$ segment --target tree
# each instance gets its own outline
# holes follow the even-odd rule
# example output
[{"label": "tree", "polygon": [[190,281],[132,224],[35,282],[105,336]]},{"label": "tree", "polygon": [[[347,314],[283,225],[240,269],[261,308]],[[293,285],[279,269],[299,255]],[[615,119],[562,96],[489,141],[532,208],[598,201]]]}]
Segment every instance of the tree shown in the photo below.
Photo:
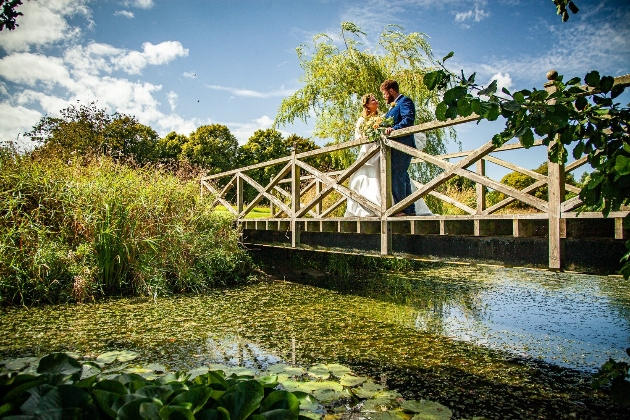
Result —
[{"label": "tree", "polygon": [[18,6],[24,3],[20,0],[2,0],[1,4],[2,6],[2,10],[0,13],[0,31],[2,31],[6,25],[7,30],[15,30],[19,26],[16,22],[17,16],[23,16],[23,13],[19,12],[15,10]]},{"label": "tree", "polygon": [[[427,66],[433,59],[430,46],[426,40],[426,35],[419,33],[404,34],[401,27],[389,25],[381,35],[377,48],[373,51],[363,48],[356,37],[366,34],[350,21],[341,24],[341,35],[345,48],[338,48],[327,34],[315,35],[312,46],[300,45],[297,49],[297,55],[304,72],[300,79],[304,86],[281,103],[275,122],[276,127],[301,119],[305,122],[315,114],[315,137],[332,139],[335,144],[354,139],[355,124],[361,110],[360,97],[367,93],[373,93],[380,97],[380,84],[389,77],[398,81],[404,94],[412,98],[416,105],[416,124],[433,120],[432,108],[439,102],[439,94],[427,89],[422,82],[424,75],[430,70]],[[433,153],[444,153],[446,137],[444,130],[436,130],[429,135],[428,150]],[[342,164],[349,165],[353,155],[341,155]],[[386,111],[383,102],[381,111]]]},{"label": "tree", "polygon": [[573,1],[569,0],[552,0],[556,6],[557,10],[557,14],[561,16],[563,22],[566,22],[569,18],[569,14],[567,10],[567,7],[573,14],[577,14],[579,10]]},{"label": "tree", "polygon": [[185,159],[193,165],[199,165],[207,169],[212,174],[218,173],[230,170],[236,167],[237,161],[238,141],[226,126],[217,124],[199,126],[197,130],[190,134],[189,140],[181,145],[181,149],[180,160]]},{"label": "tree", "polygon": [[99,108],[93,103],[78,106],[72,105],[65,109],[61,110],[61,117],[43,116],[30,132],[23,135],[38,143],[37,153],[65,158],[90,156],[103,154],[120,158],[134,159],[138,163],[145,164],[154,158],[155,146],[159,137],[153,129],[140,123],[133,117],[117,113],[110,115],[104,110]]},{"label": "tree", "polygon": [[165,137],[158,140],[156,147],[156,155],[159,160],[174,162],[179,161],[183,146],[183,145],[189,141],[188,137],[177,133],[173,131],[165,136]]}]

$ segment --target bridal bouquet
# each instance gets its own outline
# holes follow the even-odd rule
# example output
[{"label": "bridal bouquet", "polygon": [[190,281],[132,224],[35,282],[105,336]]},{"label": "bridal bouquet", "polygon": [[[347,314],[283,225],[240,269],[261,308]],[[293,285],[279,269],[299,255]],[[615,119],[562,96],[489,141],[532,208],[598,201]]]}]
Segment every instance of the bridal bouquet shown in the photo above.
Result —
[{"label": "bridal bouquet", "polygon": [[384,118],[384,115],[374,115],[366,117],[360,126],[361,133],[371,141],[378,141],[384,132],[387,127],[393,126],[393,117]]}]

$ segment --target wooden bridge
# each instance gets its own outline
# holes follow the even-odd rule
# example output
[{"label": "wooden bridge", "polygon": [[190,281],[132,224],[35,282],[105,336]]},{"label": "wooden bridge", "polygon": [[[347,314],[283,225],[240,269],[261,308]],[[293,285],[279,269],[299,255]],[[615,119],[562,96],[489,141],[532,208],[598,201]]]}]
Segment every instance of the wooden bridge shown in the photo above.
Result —
[{"label": "wooden bridge", "polygon": [[[372,144],[367,153],[343,171],[326,172],[308,163],[316,157],[369,143],[365,138],[301,153],[294,151],[289,156],[201,178],[202,194],[209,192],[214,198],[214,205],[223,205],[243,228],[245,243],[254,233],[263,231],[280,233],[287,238],[287,246],[298,248],[302,246],[301,238],[307,234],[311,238],[328,234],[378,235],[381,255],[390,255],[399,236],[423,237],[423,244],[429,244],[441,237],[466,236],[470,238],[494,237],[513,238],[512,245],[525,238],[538,238],[538,242],[525,243],[525,248],[548,243],[548,268],[563,269],[565,238],[578,238],[582,241],[592,238],[603,238],[616,243],[618,249],[628,234],[623,222],[629,211],[612,212],[606,220],[600,212],[575,212],[583,204],[577,195],[581,189],[565,182],[566,176],[588,162],[584,157],[564,165],[548,161],[548,175],[543,175],[510,162],[502,157],[502,152],[523,148],[520,144],[507,144],[497,148],[489,141],[477,149],[435,156],[394,141],[397,137],[473,122],[478,118],[474,115],[444,122],[434,121],[394,131],[380,142]],[[413,156],[412,163],[423,162],[437,166],[443,172],[425,184],[412,180],[418,189],[404,200],[396,204],[391,202],[391,152],[392,148]],[[348,180],[363,164],[376,155],[380,158],[380,191],[386,191],[379,206],[348,188]],[[391,217],[413,202],[428,195],[461,209],[466,214],[404,217]],[[476,206],[472,207],[444,194],[439,187],[457,175],[476,183]],[[486,176],[486,161],[536,179],[534,183],[521,190],[508,186]],[[335,217],[349,197],[374,213],[374,217],[357,218]],[[267,185],[260,185],[248,172],[274,167],[278,169]],[[517,201],[528,205],[536,212],[498,213],[501,209]],[[269,206],[271,217],[256,219],[246,218],[261,203]],[[504,194],[504,199],[488,208],[486,194],[488,188]],[[256,198],[246,203],[243,196],[246,185],[255,190]],[[548,200],[536,197],[533,192],[547,186]],[[615,79],[616,84],[630,85],[630,74]],[[604,252],[597,243],[589,249]],[[554,88],[550,81],[544,86],[548,91]],[[545,147],[539,139],[532,147]],[[354,246],[346,241],[339,241],[346,246]],[[324,200],[332,194],[339,198]]]}]

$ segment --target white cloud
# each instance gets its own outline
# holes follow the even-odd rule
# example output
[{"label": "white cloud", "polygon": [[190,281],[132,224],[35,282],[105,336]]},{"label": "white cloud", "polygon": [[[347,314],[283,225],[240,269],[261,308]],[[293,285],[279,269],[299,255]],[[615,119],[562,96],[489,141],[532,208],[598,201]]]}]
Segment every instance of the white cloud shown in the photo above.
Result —
[{"label": "white cloud", "polygon": [[73,84],[69,73],[61,58],[49,57],[40,54],[22,53],[17,53],[5,57],[0,60],[0,76],[11,82],[27,84],[27,86],[34,87],[38,82],[42,82],[46,85],[50,87],[57,85],[65,87],[69,87]]},{"label": "white cloud", "polygon": [[485,3],[476,3],[474,10],[469,10],[465,12],[456,13],[455,18],[456,22],[462,23],[468,20],[474,20],[475,22],[479,22],[484,19],[489,17],[490,13],[485,11],[479,7]]},{"label": "white cloud", "polygon": [[184,77],[189,78],[196,78],[196,76],[197,76],[195,72],[184,72],[183,75]]},{"label": "white cloud", "polygon": [[[266,115],[264,115],[256,119],[246,123],[225,123],[232,133],[238,140],[240,144],[245,144],[255,131],[261,129],[266,129],[270,128],[273,124],[273,119]],[[281,132],[286,136],[288,133]]]},{"label": "white cloud", "polygon": [[494,80],[498,81],[497,82],[497,92],[500,96],[504,96],[506,95],[502,93],[502,89],[505,88],[509,90],[512,87],[513,83],[509,73],[504,74],[500,73],[496,73],[498,74],[493,75],[488,84]]},{"label": "white cloud", "polygon": [[21,106],[17,106],[5,101],[0,103],[0,114],[3,118],[0,118],[0,141],[17,141],[20,146],[25,147],[32,146],[31,142],[21,139],[21,133],[28,131],[38,122],[42,115],[41,113]]},{"label": "white cloud", "polygon": [[179,41],[166,41],[156,45],[148,42],[143,43],[143,52],[131,51],[112,60],[119,68],[130,74],[140,74],[142,69],[148,65],[160,65],[168,63],[178,57],[184,57],[188,55],[189,50],[184,48]]},{"label": "white cloud", "polygon": [[90,19],[90,10],[85,6],[90,0],[48,0],[46,1],[29,1],[20,6],[20,11],[24,14],[18,18],[19,30],[15,31],[0,31],[0,45],[6,52],[21,51],[29,51],[32,47],[49,45],[78,37],[82,31],[76,27],[70,27],[65,18],[81,14]]},{"label": "white cloud", "polygon": [[126,18],[131,19],[135,17],[134,13],[126,10],[119,10],[114,13],[115,16],[121,16]]},{"label": "white cloud", "polygon": [[195,131],[200,126],[214,123],[211,119],[205,120],[201,120],[193,119],[187,120],[176,114],[172,113],[171,114],[162,116],[155,124],[158,128],[156,131],[163,136],[174,131],[178,133],[187,135]]},{"label": "white cloud", "polygon": [[171,91],[167,93],[167,97],[171,110],[174,111],[177,106],[178,94],[173,91]]},{"label": "white cloud", "polygon": [[128,7],[134,7],[144,9],[148,9],[153,8],[154,4],[153,0],[125,0],[122,4]]},{"label": "white cloud", "polygon": [[295,91],[294,90],[284,89],[284,87],[278,90],[266,92],[262,92],[246,89],[241,89],[216,85],[207,85],[205,86],[211,89],[230,92],[233,95],[242,97],[259,98],[284,97],[292,95]]}]

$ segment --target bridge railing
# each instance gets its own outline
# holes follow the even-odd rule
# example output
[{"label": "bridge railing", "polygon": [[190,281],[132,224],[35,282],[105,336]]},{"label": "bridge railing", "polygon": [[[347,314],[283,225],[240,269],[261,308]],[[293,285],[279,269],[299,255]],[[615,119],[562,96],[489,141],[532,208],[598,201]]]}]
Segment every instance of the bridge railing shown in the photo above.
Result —
[{"label": "bridge railing", "polygon": [[[255,226],[259,223],[277,223],[277,228],[291,231],[291,246],[300,247],[300,232],[319,222],[319,231],[325,231],[324,222],[337,221],[340,230],[343,222],[356,222],[360,233],[362,221],[380,225],[381,255],[392,253],[392,224],[401,220],[393,216],[418,199],[430,195],[465,212],[466,216],[447,216],[441,215],[408,217],[407,220],[440,220],[440,235],[445,233],[444,223],[450,218],[473,220],[475,236],[483,234],[482,220],[505,219],[507,215],[496,213],[513,202],[521,202],[535,209],[537,213],[511,214],[514,236],[527,236],[527,225],[521,222],[537,218],[549,220],[549,268],[561,268],[561,239],[566,237],[566,220],[577,217],[574,211],[583,204],[578,195],[580,189],[565,182],[566,175],[585,164],[585,156],[566,165],[548,161],[548,176],[522,167],[496,156],[502,152],[522,148],[521,144],[507,144],[497,148],[490,140],[477,149],[435,156],[397,142],[396,137],[477,121],[477,115],[442,122],[432,121],[392,132],[390,136],[371,145],[366,153],[342,171],[325,171],[306,162],[315,157],[371,143],[363,138],[302,153],[293,152],[289,156],[201,178],[201,191],[211,193],[214,198],[213,205],[222,205],[241,223],[247,223],[246,218],[264,199],[269,203],[271,217],[257,220]],[[391,203],[391,154],[392,148],[411,155],[414,163],[423,162],[439,167],[442,172],[424,185],[414,180],[417,190],[399,203]],[[349,188],[347,180],[366,162],[378,154],[380,162],[380,189],[382,198],[380,204],[372,202]],[[455,176],[466,178],[476,184],[476,208],[443,193],[439,187]],[[535,182],[522,190],[500,183],[485,174],[486,161],[534,178]],[[349,198],[373,212],[376,216],[364,218],[333,218],[333,214]],[[260,185],[248,172],[273,167],[280,168],[266,185]],[[615,219],[615,238],[624,238],[623,219],[629,212],[619,212],[609,215]],[[505,194],[506,198],[487,208],[486,188]],[[257,192],[252,200],[245,202],[244,191],[246,184]],[[547,200],[534,196],[533,191],[546,186],[548,190]],[[602,218],[601,213],[580,213],[582,218]],[[616,83],[629,84],[630,74],[616,79]],[[339,198],[326,205],[324,200],[334,192]],[[541,140],[537,140],[533,147],[544,146]],[[544,88],[553,90],[553,83],[549,82]],[[568,199],[566,192],[575,193]],[[459,158],[458,162],[449,161]]]}]

